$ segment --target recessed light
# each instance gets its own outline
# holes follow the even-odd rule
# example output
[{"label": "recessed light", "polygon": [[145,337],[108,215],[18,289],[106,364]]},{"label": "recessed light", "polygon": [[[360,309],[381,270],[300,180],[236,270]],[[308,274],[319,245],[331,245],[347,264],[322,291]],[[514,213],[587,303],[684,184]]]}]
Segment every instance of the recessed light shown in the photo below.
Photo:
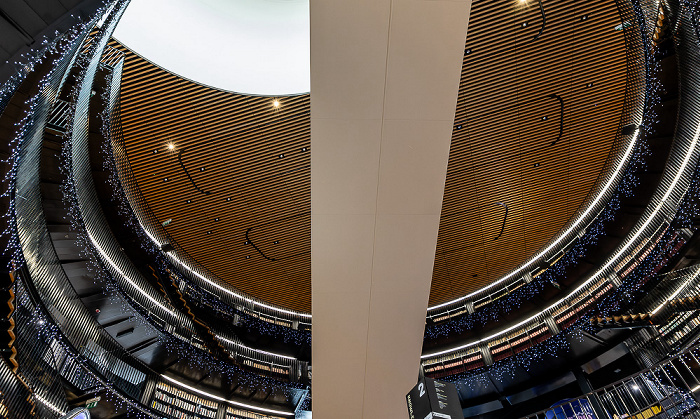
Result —
[{"label": "recessed light", "polygon": [[201,166],[200,171],[204,171],[205,169],[206,168],[202,167]]},{"label": "recessed light", "polygon": [[272,105],[274,108],[278,108],[282,105],[281,104],[279,100],[276,99],[272,101]]},{"label": "recessed light", "polygon": [[279,240],[278,242],[277,240],[272,243],[274,244],[279,244]]},{"label": "recessed light", "polygon": [[245,241],[244,244],[244,245],[248,245],[249,243],[249,241]]},{"label": "recessed light", "polygon": [[164,178],[163,181],[167,182],[168,180],[168,178]]},{"label": "recessed light", "polygon": [[250,259],[250,257],[251,256],[247,255],[246,254],[245,259]]},{"label": "recessed light", "polygon": [[301,150],[303,152],[305,152],[309,149],[307,147],[303,147]]},{"label": "recessed light", "polygon": [[586,87],[590,87],[589,88],[593,86],[593,85],[592,81],[591,83],[587,83],[586,86]]},{"label": "recessed light", "polygon": [[216,219],[215,217],[215,221],[219,221],[221,220],[217,217]]},{"label": "recessed light", "polygon": [[175,145],[173,143],[169,143],[167,147],[168,147],[168,149],[172,151],[173,150],[175,149]]},{"label": "recessed light", "polygon": [[464,55],[468,55],[472,52],[471,48],[467,48],[466,50],[465,48]]},{"label": "recessed light", "polygon": [[206,233],[207,235],[212,234],[212,231],[207,231]]},{"label": "recessed light", "polygon": [[284,154],[280,154],[279,157],[279,158],[283,158],[286,156]]},{"label": "recessed light", "polygon": [[543,116],[541,119],[544,121],[547,120],[547,116]]},{"label": "recessed light", "polygon": [[156,150],[153,150],[154,155],[155,154],[159,153],[158,152],[157,148]]},{"label": "recessed light", "polygon": [[188,203],[188,204],[192,202],[189,198],[187,201],[186,199],[186,203]]},{"label": "recessed light", "polygon": [[582,21],[584,21],[588,19],[588,15],[583,15],[581,18]]},{"label": "recessed light", "polygon": [[523,28],[528,26],[528,23],[527,22],[523,22],[521,25],[522,28],[523,26]]},{"label": "recessed light", "polygon": [[227,196],[226,201],[230,201],[231,199],[232,198],[228,197]]},{"label": "recessed light", "polygon": [[460,130],[461,128],[462,130],[462,125],[460,124],[456,126],[456,129]]},{"label": "recessed light", "polygon": [[539,167],[540,165],[540,163],[537,163],[533,164],[533,167]]}]

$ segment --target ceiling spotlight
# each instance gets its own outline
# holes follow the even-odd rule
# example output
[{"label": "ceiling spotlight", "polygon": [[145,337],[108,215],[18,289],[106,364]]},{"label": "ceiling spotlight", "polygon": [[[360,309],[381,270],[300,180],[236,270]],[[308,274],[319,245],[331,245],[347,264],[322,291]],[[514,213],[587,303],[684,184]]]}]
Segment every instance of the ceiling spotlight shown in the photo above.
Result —
[{"label": "ceiling spotlight", "polygon": [[278,242],[277,240],[272,243],[274,244],[279,244],[279,240]]},{"label": "ceiling spotlight", "polygon": [[542,119],[543,121],[547,120],[547,116],[543,116]]},{"label": "ceiling spotlight", "polygon": [[281,105],[280,101],[276,99],[274,101],[273,99],[272,106],[275,108],[279,108]]},{"label": "ceiling spotlight", "polygon": [[309,149],[307,147],[303,147],[301,150],[303,152],[305,152]]},{"label": "ceiling spotlight", "polygon": [[533,164],[533,167],[539,167],[540,165],[540,163],[537,163]]},{"label": "ceiling spotlight", "polygon": [[166,182],[168,181],[168,178],[166,178],[162,179]]},{"label": "ceiling spotlight", "polygon": [[581,18],[582,22],[583,21],[587,20],[588,16],[589,15],[583,15]]},{"label": "ceiling spotlight", "polygon": [[209,235],[213,232],[211,231],[207,231],[206,234]]},{"label": "ceiling spotlight", "polygon": [[250,259],[250,257],[251,256],[247,255],[246,254],[245,259]]},{"label": "ceiling spotlight", "polygon": [[186,202],[187,204],[188,202],[188,204],[192,202],[189,198]]},{"label": "ceiling spotlight", "polygon": [[204,171],[205,169],[206,168],[202,167],[201,166],[200,171]]},{"label": "ceiling spotlight", "polygon": [[217,217],[216,219],[215,217],[215,221],[219,221],[221,220]]},{"label": "ceiling spotlight", "polygon": [[527,22],[523,22],[521,25],[521,27],[525,28],[526,26],[527,28],[528,24]]},{"label": "ceiling spotlight", "polygon": [[284,154],[280,154],[279,157],[279,158],[283,158],[286,156]]},{"label": "ceiling spotlight", "polygon": [[465,48],[464,55],[467,55],[471,53],[472,52],[471,48],[467,48],[466,50]]},{"label": "ceiling spotlight", "polygon": [[157,154],[158,152],[158,150],[156,149],[152,151],[154,152],[152,153]]},{"label": "ceiling spotlight", "polygon": [[168,150],[173,151],[175,149],[175,145],[173,143],[169,143],[167,147],[168,147]]}]

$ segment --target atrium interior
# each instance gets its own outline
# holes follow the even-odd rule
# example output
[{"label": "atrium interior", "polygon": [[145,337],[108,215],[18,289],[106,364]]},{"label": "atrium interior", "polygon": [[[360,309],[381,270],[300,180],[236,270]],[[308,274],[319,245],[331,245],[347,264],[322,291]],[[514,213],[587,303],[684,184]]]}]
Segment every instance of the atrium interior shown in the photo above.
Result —
[{"label": "atrium interior", "polygon": [[414,418],[406,396],[417,383],[435,379],[456,390],[454,405],[464,418],[700,418],[700,0],[3,0],[0,4],[0,150],[2,218],[0,292],[0,418],[347,419]]}]

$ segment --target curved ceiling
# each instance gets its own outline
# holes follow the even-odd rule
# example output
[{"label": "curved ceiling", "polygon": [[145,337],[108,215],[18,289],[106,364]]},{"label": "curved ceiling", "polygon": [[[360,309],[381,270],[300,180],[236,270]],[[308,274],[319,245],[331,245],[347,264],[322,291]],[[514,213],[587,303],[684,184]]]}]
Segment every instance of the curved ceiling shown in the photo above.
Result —
[{"label": "curved ceiling", "polygon": [[[439,233],[430,305],[445,302],[485,286],[518,266],[555,236],[568,222],[599,179],[613,146],[624,99],[626,75],[624,33],[614,29],[620,20],[615,1],[593,2],[566,1],[546,3],[546,29],[536,41],[542,20],[538,2],[473,1],[466,46]],[[239,290],[285,308],[309,312],[311,307],[310,260],[310,145],[309,95],[281,98],[277,108],[272,99],[227,93],[184,80],[127,51],[122,87],[121,114],[126,149],[136,180],[158,220],[172,219],[167,231],[184,249],[219,278]]]},{"label": "curved ceiling", "polygon": [[180,76],[218,89],[254,95],[284,95],[308,93],[310,84],[309,0],[132,0],[114,33],[116,39],[150,61]]}]

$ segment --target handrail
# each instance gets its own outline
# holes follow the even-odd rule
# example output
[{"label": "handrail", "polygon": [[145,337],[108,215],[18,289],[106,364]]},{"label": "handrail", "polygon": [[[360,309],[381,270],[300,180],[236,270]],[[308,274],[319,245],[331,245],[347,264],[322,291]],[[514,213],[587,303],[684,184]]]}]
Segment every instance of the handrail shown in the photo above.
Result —
[{"label": "handrail", "polygon": [[691,411],[696,418],[700,413],[700,406],[692,394],[700,390],[700,370],[692,365],[700,363],[700,343],[651,367],[576,398],[522,417],[524,419],[554,418],[559,416],[566,417],[571,414],[579,418],[607,418],[614,414],[618,417],[663,417],[685,417]]}]

